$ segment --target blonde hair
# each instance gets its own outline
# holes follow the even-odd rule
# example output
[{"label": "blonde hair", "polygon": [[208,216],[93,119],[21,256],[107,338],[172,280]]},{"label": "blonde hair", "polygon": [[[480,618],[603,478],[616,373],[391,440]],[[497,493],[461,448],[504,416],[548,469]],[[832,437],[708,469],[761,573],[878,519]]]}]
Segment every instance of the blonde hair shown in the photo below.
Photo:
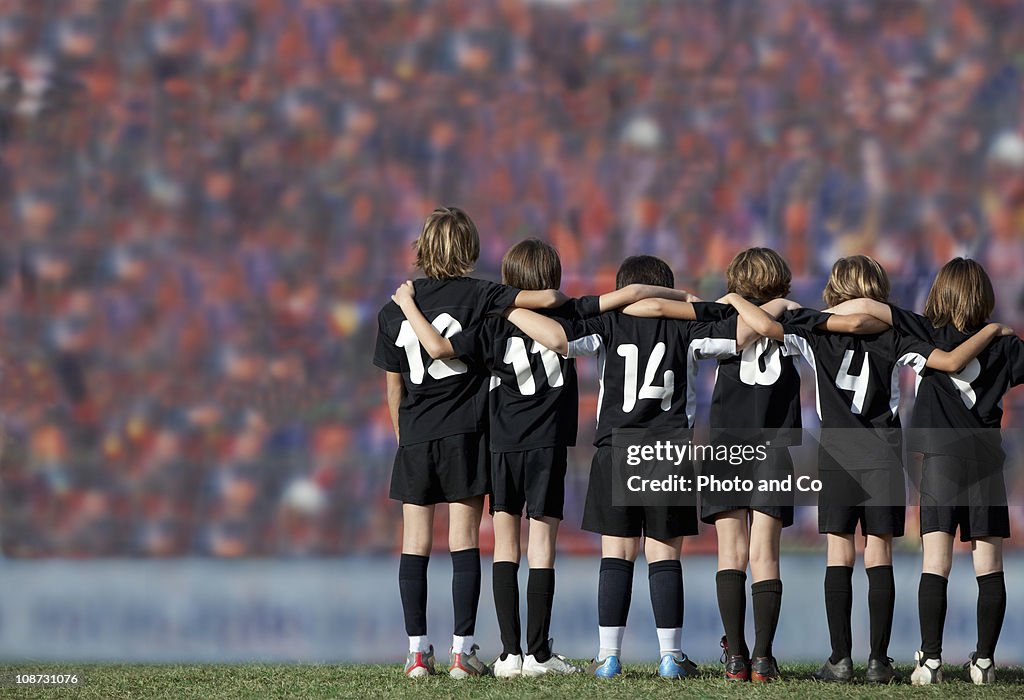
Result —
[{"label": "blonde hair", "polygon": [[425,220],[421,234],[413,243],[415,254],[415,266],[429,278],[444,279],[464,276],[473,270],[480,253],[479,235],[476,226],[465,212],[455,207],[443,207],[434,210]]},{"label": "blonde hair", "polygon": [[952,325],[958,330],[965,333],[975,330],[984,324],[992,314],[995,304],[994,291],[989,277],[982,266],[976,261],[958,257],[945,264],[937,274],[929,293],[925,304],[924,315],[937,327]]},{"label": "blonde hair", "polygon": [[764,301],[785,297],[789,294],[792,277],[791,271],[784,259],[775,251],[768,248],[757,247],[744,250],[737,254],[730,263],[726,271],[727,290],[749,300]]},{"label": "blonde hair", "polygon": [[823,298],[826,306],[831,307],[848,300],[863,298],[868,298],[881,302],[886,302],[890,293],[890,283],[887,273],[879,263],[868,256],[857,255],[839,259],[834,263],[827,283],[823,293]]},{"label": "blonde hair", "polygon": [[502,260],[502,280],[504,284],[525,290],[559,289],[561,279],[561,266],[558,252],[553,246],[536,238],[530,238],[517,243],[508,250]]}]

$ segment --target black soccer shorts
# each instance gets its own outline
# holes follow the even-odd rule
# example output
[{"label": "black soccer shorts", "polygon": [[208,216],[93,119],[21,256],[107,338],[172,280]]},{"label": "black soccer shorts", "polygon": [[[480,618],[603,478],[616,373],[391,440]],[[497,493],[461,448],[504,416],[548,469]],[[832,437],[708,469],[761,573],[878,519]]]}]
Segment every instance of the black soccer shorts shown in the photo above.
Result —
[{"label": "black soccer shorts", "polygon": [[920,487],[920,515],[922,535],[932,532],[942,532],[955,535],[959,528],[961,541],[965,542],[984,537],[1010,538],[1010,525],[1006,491],[1001,463],[988,464],[952,456],[928,454],[924,456]]},{"label": "black soccer shorts", "polygon": [[825,534],[856,534],[858,523],[863,535],[889,535],[900,537],[904,535],[906,515],[906,487],[903,466],[896,462],[879,468],[848,470],[841,469],[825,460],[818,477],[822,484],[818,508],[819,532]]},{"label": "black soccer shorts", "polygon": [[466,433],[399,447],[395,457],[390,488],[390,498],[409,504],[424,505],[458,501],[487,494],[490,489],[490,457],[487,434],[482,433]]},{"label": "black soccer shorts", "polygon": [[697,506],[641,506],[613,506],[614,478],[613,458],[615,450],[610,446],[598,447],[592,462],[582,526],[584,530],[610,536],[623,537],[637,537],[644,536],[663,541],[682,536],[691,536],[698,534]]},{"label": "black soccer shorts", "polygon": [[742,479],[751,479],[756,486],[752,492],[723,492],[709,491],[701,493],[701,521],[712,525],[720,514],[736,510],[755,510],[782,521],[783,528],[792,525],[794,520],[794,503],[795,495],[792,490],[785,492],[761,492],[756,489],[758,481],[764,479],[784,480],[793,477],[793,463],[788,447],[767,449],[766,458],[762,463],[747,462],[740,466],[722,465],[715,463],[706,464],[704,470],[709,470],[721,479],[732,479],[738,476]]},{"label": "black soccer shorts", "polygon": [[562,520],[565,494],[565,480],[567,465],[567,448],[562,446],[511,452],[496,452],[491,454],[491,484],[490,513],[503,512],[521,516],[525,507],[528,518],[550,517]]}]

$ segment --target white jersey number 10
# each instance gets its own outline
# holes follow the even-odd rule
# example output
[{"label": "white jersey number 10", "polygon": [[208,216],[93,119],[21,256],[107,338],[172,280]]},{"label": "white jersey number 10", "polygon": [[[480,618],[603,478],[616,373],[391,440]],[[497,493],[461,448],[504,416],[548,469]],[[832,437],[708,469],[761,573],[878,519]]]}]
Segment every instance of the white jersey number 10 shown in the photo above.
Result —
[{"label": "white jersey number 10", "polygon": [[[402,322],[395,344],[406,352],[410,370],[410,379],[413,384],[423,384],[425,374],[436,380],[466,373],[468,369],[465,363],[458,359],[434,360],[425,369],[421,352],[421,345],[409,321]],[[463,329],[460,322],[447,313],[441,313],[432,322],[433,327],[445,338],[449,338]]]}]

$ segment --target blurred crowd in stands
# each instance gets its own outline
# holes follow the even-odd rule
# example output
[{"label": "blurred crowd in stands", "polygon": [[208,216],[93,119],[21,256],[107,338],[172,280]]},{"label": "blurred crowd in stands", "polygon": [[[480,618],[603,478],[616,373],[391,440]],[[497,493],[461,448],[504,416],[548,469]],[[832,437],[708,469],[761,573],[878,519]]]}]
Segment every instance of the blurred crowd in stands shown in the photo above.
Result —
[{"label": "blurred crowd in stands", "polygon": [[[655,253],[672,263],[679,283],[712,298],[723,291],[722,272],[736,251],[752,245],[770,245],[787,257],[795,273],[794,298],[815,305],[835,257],[868,252],[888,267],[897,302],[919,309],[936,268],[955,254],[979,258],[996,281],[999,320],[1024,327],[1024,4],[1013,0],[691,0],[669,1],[525,0],[0,0],[0,405],[4,430],[0,475],[0,535],[6,556],[291,556],[394,551],[399,507],[386,497],[394,444],[380,372],[370,365],[378,310],[398,283],[412,275],[410,246],[426,213],[439,204],[459,204],[475,218],[483,238],[479,274],[493,279],[505,248],[526,236],[546,237],[561,251],[568,294],[609,290],[618,264],[627,254]],[[583,365],[583,428],[571,471],[564,544],[569,550],[595,552],[595,540],[578,532],[596,387],[593,366]],[[819,541],[812,510],[783,539],[789,547]],[[1008,396],[1006,426],[1024,426],[1020,393]],[[1007,440],[1018,464],[1024,443],[1012,433]],[[702,374],[701,400],[709,400],[711,371]],[[1016,533],[1024,529],[1024,509],[1014,506]],[[710,532],[687,548],[714,546]],[[804,404],[813,423],[812,386]]]}]

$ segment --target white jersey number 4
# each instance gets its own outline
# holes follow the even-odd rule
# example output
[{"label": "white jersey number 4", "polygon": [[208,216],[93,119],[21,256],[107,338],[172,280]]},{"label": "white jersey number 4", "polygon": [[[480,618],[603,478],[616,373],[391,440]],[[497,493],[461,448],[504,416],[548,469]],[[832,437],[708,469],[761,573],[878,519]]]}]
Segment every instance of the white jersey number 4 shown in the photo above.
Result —
[{"label": "white jersey number 4", "polygon": [[635,407],[638,399],[657,399],[661,401],[661,411],[670,410],[674,391],[674,371],[670,369],[663,371],[661,387],[654,385],[656,375],[666,353],[666,346],[664,342],[659,342],[655,346],[648,360],[643,382],[638,391],[639,375],[639,348],[634,344],[622,344],[617,349],[617,354],[625,359],[624,395],[622,411],[629,414]]},{"label": "white jersey number 4", "polygon": [[[507,341],[503,361],[512,367],[515,374],[520,393],[525,396],[531,396],[536,394],[537,390],[529,355],[527,354],[525,340],[519,337],[510,337]],[[558,355],[534,340],[529,353],[539,355],[544,371],[544,375],[549,386],[553,388],[561,387],[564,381],[561,369],[561,365]]]},{"label": "white jersey number 4", "polygon": [[854,392],[851,408],[852,413],[856,415],[862,414],[869,383],[868,355],[865,351],[859,372],[856,376],[849,373],[855,352],[851,350],[846,350],[844,357],[836,379],[836,386],[841,389]]},{"label": "white jersey number 4", "polygon": [[[436,380],[466,373],[468,369],[465,363],[458,359],[432,360],[429,366],[425,370],[421,352],[421,345],[409,321],[405,320],[401,324],[399,333],[394,344],[405,350],[410,370],[410,379],[413,384],[422,384],[426,374]],[[432,325],[444,338],[449,338],[463,329],[460,322],[447,313],[441,313],[432,321]]]}]

